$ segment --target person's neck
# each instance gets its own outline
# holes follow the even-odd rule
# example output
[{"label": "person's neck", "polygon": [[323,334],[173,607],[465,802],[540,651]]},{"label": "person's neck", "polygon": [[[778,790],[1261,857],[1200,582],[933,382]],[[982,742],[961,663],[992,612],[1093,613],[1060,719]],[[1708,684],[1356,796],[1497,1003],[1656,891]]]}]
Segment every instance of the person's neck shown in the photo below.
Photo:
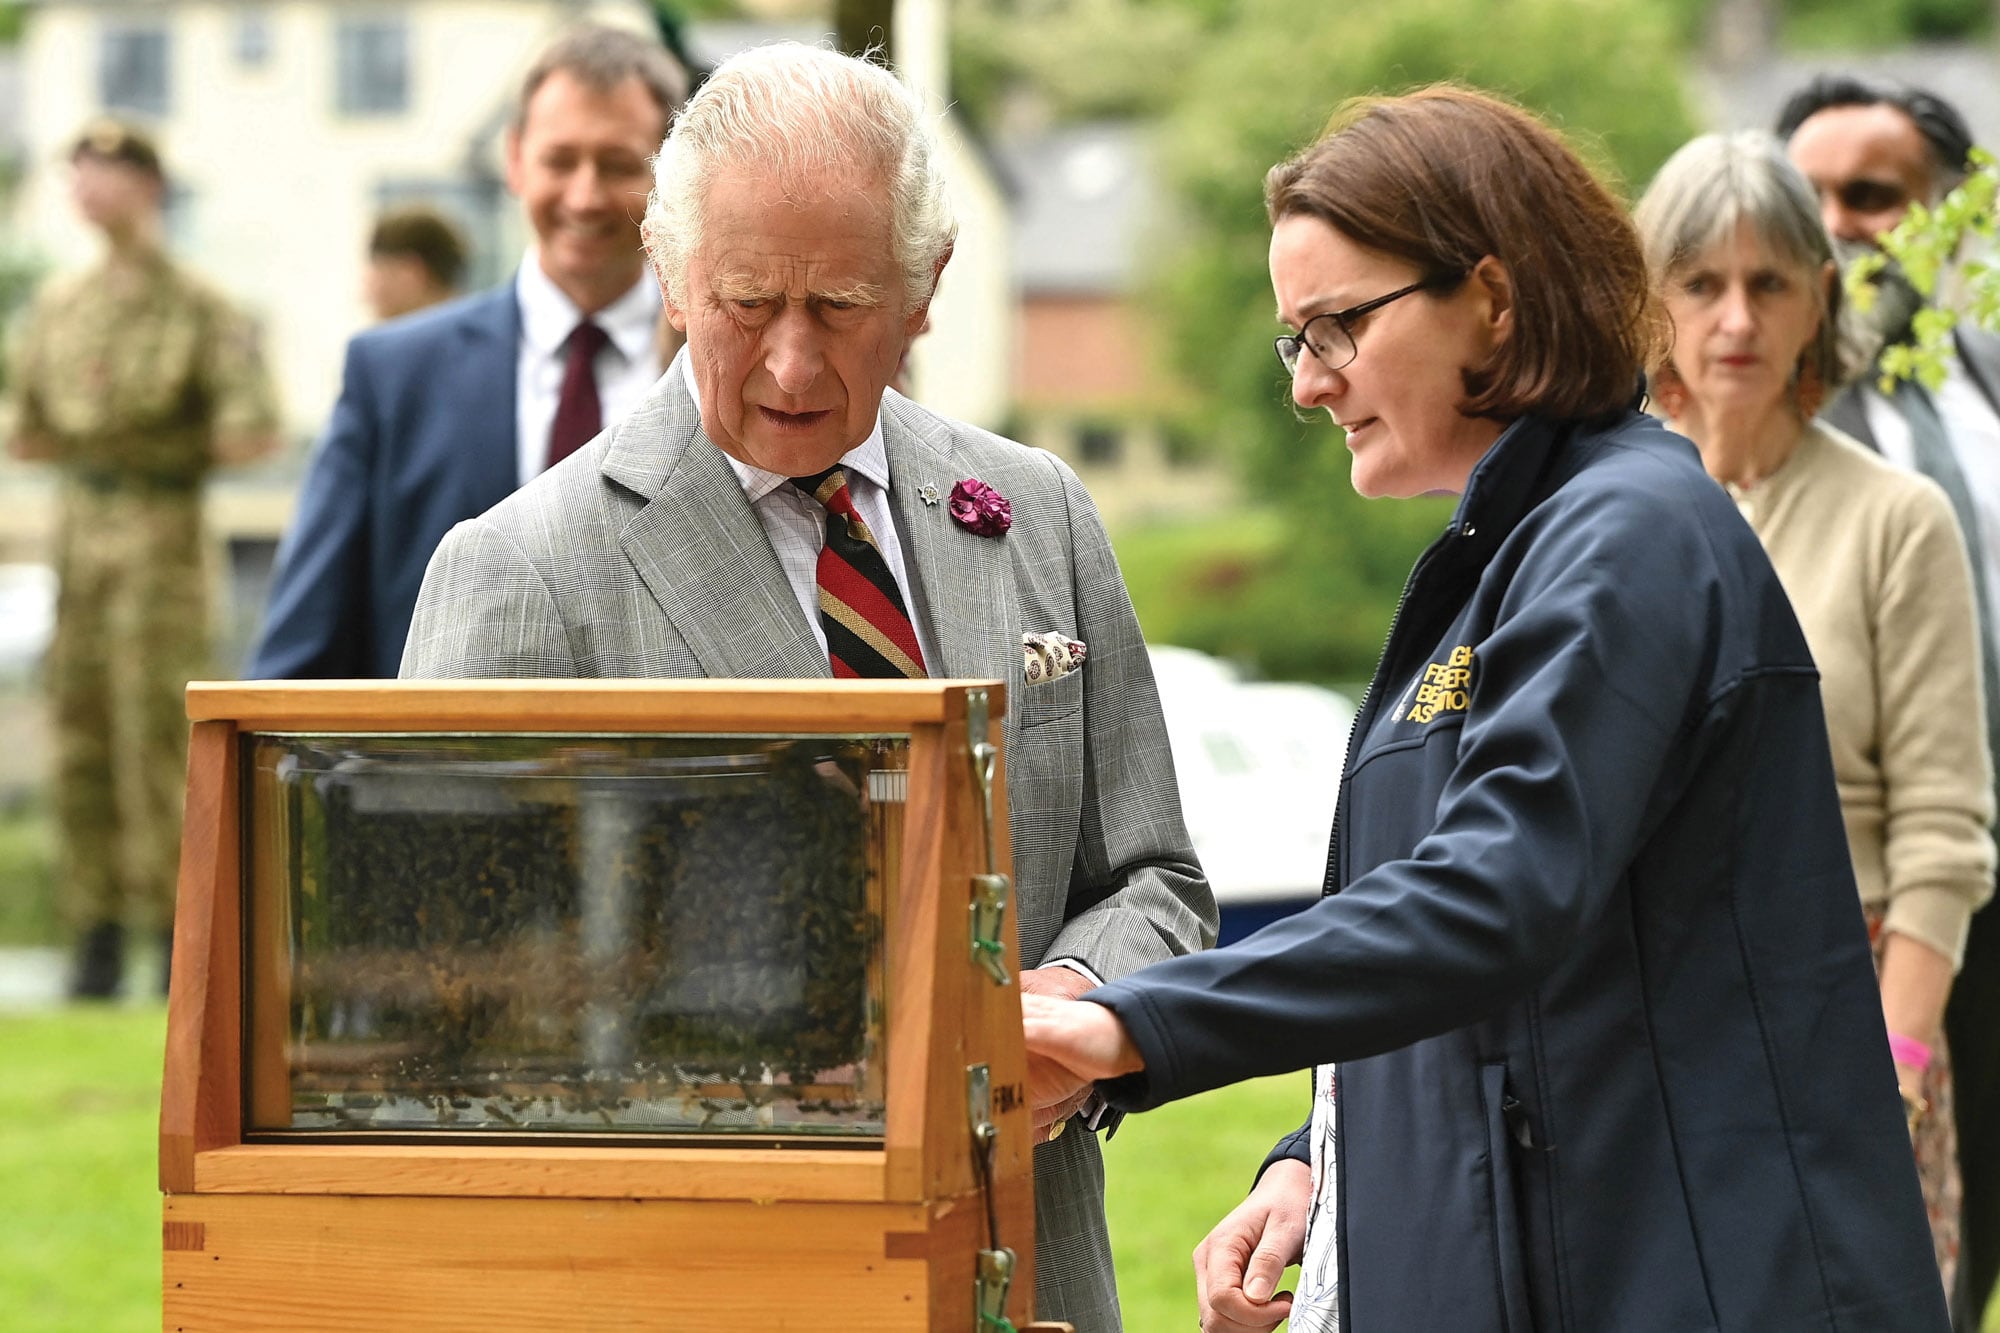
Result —
[{"label": "person's neck", "polygon": [[553,274],[543,267],[543,273],[577,308],[581,317],[588,318],[594,317],[631,291],[643,272],[643,266],[636,266],[629,272],[595,282],[578,277]]},{"label": "person's neck", "polygon": [[159,226],[152,219],[138,219],[129,223],[105,228],[104,233],[109,261],[116,267],[139,267],[151,262],[161,253],[162,243]]},{"label": "person's neck", "polygon": [[1783,468],[1803,438],[1806,425],[1788,399],[1766,408],[1720,412],[1705,412],[1698,404],[1690,403],[1673,425],[1696,443],[1706,471],[1719,482],[1747,491]]}]

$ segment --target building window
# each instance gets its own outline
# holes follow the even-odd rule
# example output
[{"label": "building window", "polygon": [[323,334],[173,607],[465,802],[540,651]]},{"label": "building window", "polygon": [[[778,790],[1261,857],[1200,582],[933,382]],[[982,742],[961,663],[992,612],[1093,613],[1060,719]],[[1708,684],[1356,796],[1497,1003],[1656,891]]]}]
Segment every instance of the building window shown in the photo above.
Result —
[{"label": "building window", "polygon": [[336,38],[337,69],[336,73],[337,109],[342,115],[359,116],[397,114],[407,110],[409,96],[408,26],[395,17],[359,20],[341,20]]},{"label": "building window", "polygon": [[99,104],[107,110],[133,113],[156,118],[165,116],[169,109],[169,74],[170,46],[169,33],[164,25],[116,22],[106,24],[101,32],[99,47]]},{"label": "building window", "polygon": [[266,65],[271,57],[272,41],[269,16],[259,8],[240,13],[237,18],[234,36],[234,54],[237,64],[247,68],[257,68]]}]

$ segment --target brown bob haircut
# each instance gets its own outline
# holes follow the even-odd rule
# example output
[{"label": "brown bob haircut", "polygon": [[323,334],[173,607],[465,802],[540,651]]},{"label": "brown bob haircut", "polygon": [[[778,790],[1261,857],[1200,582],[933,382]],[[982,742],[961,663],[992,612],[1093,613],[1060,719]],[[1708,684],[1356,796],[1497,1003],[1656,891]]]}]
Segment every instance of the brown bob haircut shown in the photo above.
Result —
[{"label": "brown bob haircut", "polygon": [[1456,85],[1436,85],[1398,96],[1357,98],[1342,104],[1314,145],[1268,172],[1264,194],[1271,223],[1299,214],[1320,219],[1358,246],[1406,260],[1426,276],[1469,272],[1487,255],[1499,260],[1511,279],[1515,327],[1487,365],[1464,368],[1462,414],[1505,421],[1530,413],[1565,421],[1613,416],[1635,402],[1641,373],[1665,331],[1638,237],[1624,207],[1547,125],[1512,104]]}]

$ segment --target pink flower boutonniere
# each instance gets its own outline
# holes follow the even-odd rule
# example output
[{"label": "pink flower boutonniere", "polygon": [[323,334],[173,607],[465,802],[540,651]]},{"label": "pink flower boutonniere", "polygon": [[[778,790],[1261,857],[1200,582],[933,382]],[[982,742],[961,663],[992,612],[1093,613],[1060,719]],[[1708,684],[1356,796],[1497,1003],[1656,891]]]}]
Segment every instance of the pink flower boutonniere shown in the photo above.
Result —
[{"label": "pink flower boutonniere", "polygon": [[948,507],[953,520],[974,535],[985,537],[999,537],[1007,532],[1012,522],[1011,503],[996,490],[975,478],[969,478],[955,484],[950,495]]}]

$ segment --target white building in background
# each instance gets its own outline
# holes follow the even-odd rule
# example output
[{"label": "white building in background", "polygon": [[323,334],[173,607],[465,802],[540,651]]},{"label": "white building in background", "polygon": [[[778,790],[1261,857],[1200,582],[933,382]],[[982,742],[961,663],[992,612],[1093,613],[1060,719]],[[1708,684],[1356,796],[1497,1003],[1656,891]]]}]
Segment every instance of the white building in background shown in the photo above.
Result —
[{"label": "white building in background", "polygon": [[1190,395],[1157,358],[1150,287],[1170,221],[1170,205],[1154,164],[1154,127],[1123,121],[1072,124],[1010,138],[1000,146],[1004,169],[1015,188],[1014,279],[1019,295],[1012,425],[1019,439],[1059,454],[1076,469],[1114,529],[1131,520],[1206,513],[1228,504],[1238,492],[1238,479],[1222,450],[1198,448],[1175,424]]},{"label": "white building in background", "polygon": [[[0,216],[9,244],[61,268],[87,262],[98,242],[76,218],[67,197],[66,152],[82,124],[107,110],[146,126],[158,136],[171,180],[168,223],[173,250],[260,318],[295,446],[272,463],[222,476],[207,496],[211,529],[229,546],[227,661],[253,633],[263,602],[271,548],[287,523],[307,443],[319,434],[337,394],[345,341],[370,319],[360,296],[366,238],[376,214],[394,203],[431,202],[462,222],[474,247],[468,289],[490,286],[514,271],[530,237],[504,181],[503,142],[518,84],[538,48],[563,26],[587,18],[655,32],[647,0],[25,0],[29,18],[17,61],[19,125],[8,125],[28,170],[11,217]],[[1008,203],[986,160],[953,120],[942,119],[961,237],[910,370],[913,394],[946,414],[996,427],[1008,411],[1016,320]],[[0,461],[0,560],[41,560],[50,537],[47,469]],[[706,67],[747,46],[788,36],[819,41],[824,31],[763,24],[691,24],[684,32],[691,60]],[[907,27],[920,78],[942,78],[943,0],[899,0],[898,35]]]},{"label": "white building in background", "polygon": [[[15,240],[62,268],[88,260],[96,243],[69,207],[63,164],[68,145],[87,118],[110,110],[156,132],[173,182],[168,222],[175,253],[218,283],[261,319],[293,433],[302,438],[317,434],[337,393],[344,341],[368,321],[360,293],[366,235],[376,214],[389,204],[429,201],[462,221],[475,247],[470,287],[489,285],[513,270],[528,240],[517,206],[505,190],[502,141],[518,82],[539,46],[564,25],[587,17],[654,32],[652,12],[644,0],[183,0],[31,0],[20,62],[23,115],[19,133],[29,169],[14,220]],[[948,135],[963,234],[934,313],[934,331],[913,354],[916,393],[941,411],[991,425],[1004,414],[1011,366],[1012,295],[1005,201],[981,159],[956,133]],[[719,43],[689,32],[696,59],[712,60],[774,33],[735,25]],[[905,0],[929,46],[942,39],[939,0]]]},{"label": "white building in background", "polygon": [[171,178],[170,227],[174,250],[260,316],[292,428],[301,436],[315,433],[336,396],[344,341],[369,318],[359,295],[366,237],[375,215],[386,205],[426,199],[463,222],[476,248],[475,286],[511,270],[524,243],[517,211],[504,190],[500,140],[517,82],[536,48],[561,25],[586,15],[651,31],[651,14],[642,2],[572,3],[565,0],[435,0],[384,5],[358,0],[155,0],[113,5],[89,0],[30,0],[22,57],[24,143],[30,170],[15,217],[17,238],[61,267],[87,261],[95,242],[70,210],[62,167],[69,142],[87,118],[107,110],[148,126],[158,135]]}]

